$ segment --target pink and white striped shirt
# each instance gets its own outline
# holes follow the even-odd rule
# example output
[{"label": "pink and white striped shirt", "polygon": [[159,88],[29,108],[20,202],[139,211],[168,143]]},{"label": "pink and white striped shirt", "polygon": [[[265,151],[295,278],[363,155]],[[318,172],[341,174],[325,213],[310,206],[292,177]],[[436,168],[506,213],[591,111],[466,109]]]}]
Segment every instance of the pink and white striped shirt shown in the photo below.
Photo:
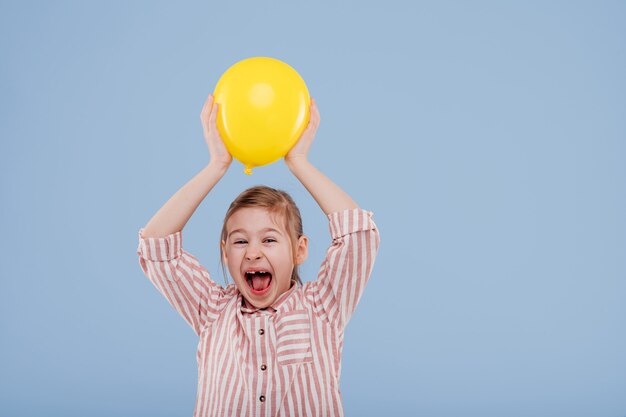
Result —
[{"label": "pink and white striped shirt", "polygon": [[194,417],[215,416],[268,416],[344,416],[339,386],[344,329],[356,307],[370,275],[379,244],[379,234],[369,212],[359,208],[328,214],[332,243],[321,266],[317,280],[300,286],[294,285],[266,309],[250,308],[233,283],[223,288],[212,280],[207,271],[194,256],[182,249],[181,231],[159,238],[143,238],[141,228],[137,252],[142,270],[156,287],[191,326],[200,338],[197,350],[198,386]]}]

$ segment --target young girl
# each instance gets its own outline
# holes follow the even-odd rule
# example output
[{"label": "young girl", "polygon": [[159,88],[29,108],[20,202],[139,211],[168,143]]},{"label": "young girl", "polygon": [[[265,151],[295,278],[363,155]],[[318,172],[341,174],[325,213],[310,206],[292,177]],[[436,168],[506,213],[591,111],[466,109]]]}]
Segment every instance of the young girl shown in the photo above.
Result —
[{"label": "young girl", "polygon": [[198,206],[227,170],[232,160],[222,141],[215,123],[218,108],[210,94],[201,113],[201,119],[210,154],[209,164],[173,196],[139,232],[138,254],[141,268],[150,280],[198,334],[198,387],[194,416],[343,416],[343,411],[339,386],[344,329],[354,311],[368,280],[378,248],[379,236],[370,212],[360,209],[350,197],[309,162],[307,156],[320,120],[315,101],[311,100],[309,125],[284,159],[289,169],[311,194],[328,218],[332,241],[316,280],[302,284],[296,267],[308,257],[308,239],[303,234],[299,210],[287,193],[267,187],[252,187],[237,197],[226,213],[221,238],[222,259],[235,283],[224,288],[214,282],[198,260],[182,248],[182,229]]}]

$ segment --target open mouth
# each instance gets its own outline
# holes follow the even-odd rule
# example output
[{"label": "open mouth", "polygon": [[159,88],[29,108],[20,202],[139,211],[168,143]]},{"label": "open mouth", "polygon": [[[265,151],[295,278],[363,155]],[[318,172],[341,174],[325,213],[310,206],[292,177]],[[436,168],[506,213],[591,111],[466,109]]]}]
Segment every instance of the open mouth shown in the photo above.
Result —
[{"label": "open mouth", "polygon": [[258,295],[262,295],[266,293],[269,289],[271,284],[272,278],[272,274],[266,271],[250,271],[245,273],[245,277],[249,287],[254,294]]}]

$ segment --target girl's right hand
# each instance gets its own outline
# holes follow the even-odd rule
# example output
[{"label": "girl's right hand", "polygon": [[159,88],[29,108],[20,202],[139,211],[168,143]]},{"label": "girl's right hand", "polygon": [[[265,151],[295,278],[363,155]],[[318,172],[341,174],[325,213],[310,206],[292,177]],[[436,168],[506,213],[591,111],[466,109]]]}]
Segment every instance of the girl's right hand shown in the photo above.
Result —
[{"label": "girl's right hand", "polygon": [[229,153],[225,145],[217,128],[216,121],[216,117],[218,110],[218,104],[214,102],[214,97],[210,93],[202,109],[200,117],[202,123],[205,140],[208,146],[210,155],[210,163],[215,163],[222,167],[228,168],[232,161],[232,157]]}]

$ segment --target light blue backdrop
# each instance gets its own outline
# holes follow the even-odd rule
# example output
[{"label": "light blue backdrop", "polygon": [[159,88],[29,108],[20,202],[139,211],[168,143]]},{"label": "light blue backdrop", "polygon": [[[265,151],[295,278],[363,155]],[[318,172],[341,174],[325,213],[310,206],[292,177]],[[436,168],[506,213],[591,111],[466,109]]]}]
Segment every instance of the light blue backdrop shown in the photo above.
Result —
[{"label": "light blue backdrop", "polygon": [[[371,281],[346,332],[341,387],[347,416],[625,416],[626,408],[626,14],[625,2],[462,2],[300,2],[271,0],[260,2],[111,2],[0,2],[0,159],[1,167],[0,414],[4,416],[191,416],[196,392],[196,336],[141,273],[136,254],[137,232],[169,197],[198,172],[209,159],[198,115],[205,99],[227,67],[250,56],[271,56],[285,61],[299,71],[319,105],[322,120],[310,159],[374,215],[381,233],[381,247]],[[261,182],[291,191],[301,208],[313,247],[302,275],[313,280],[329,240],[324,214],[280,161],[245,177],[238,161],[187,223],[183,236],[185,246],[223,283],[218,261],[218,234],[227,204],[244,188]]]}]

